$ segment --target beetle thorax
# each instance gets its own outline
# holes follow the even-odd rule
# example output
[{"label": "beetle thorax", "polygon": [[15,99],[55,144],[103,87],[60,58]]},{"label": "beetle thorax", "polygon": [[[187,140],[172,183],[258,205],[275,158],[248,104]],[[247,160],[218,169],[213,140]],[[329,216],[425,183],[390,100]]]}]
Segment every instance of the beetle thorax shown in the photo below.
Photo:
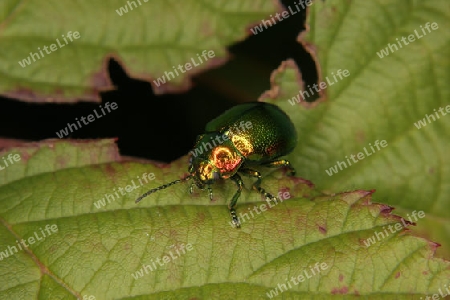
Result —
[{"label": "beetle thorax", "polygon": [[240,166],[243,162],[243,159],[233,147],[228,146],[224,145],[221,145],[214,148],[211,152],[209,157],[210,161],[219,171],[221,178],[228,178],[236,173]]},{"label": "beetle thorax", "polygon": [[220,145],[215,147],[208,152],[196,157],[192,157],[189,172],[198,180],[199,180],[205,184],[221,178],[226,179],[234,175],[242,164],[244,160],[232,146],[226,145]]}]

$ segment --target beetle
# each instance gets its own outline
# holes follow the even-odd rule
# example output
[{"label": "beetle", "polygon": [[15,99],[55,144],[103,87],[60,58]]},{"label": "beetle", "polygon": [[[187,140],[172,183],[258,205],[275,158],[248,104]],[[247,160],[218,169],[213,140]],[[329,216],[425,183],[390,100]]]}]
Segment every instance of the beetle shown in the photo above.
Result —
[{"label": "beetle", "polygon": [[236,214],[235,207],[243,187],[243,182],[239,174],[257,178],[252,187],[267,199],[276,201],[276,197],[265,191],[261,186],[262,175],[252,167],[261,166],[276,168],[285,167],[289,169],[288,176],[294,176],[296,172],[289,161],[279,158],[288,154],[294,149],[297,143],[297,133],[294,125],[288,116],[278,106],[264,102],[252,102],[234,106],[207,124],[205,129],[205,133],[198,136],[194,148],[190,153],[188,176],[150,190],[135,200],[136,204],[144,198],[153,193],[178,183],[193,179],[189,189],[191,194],[195,185],[202,190],[207,189],[211,200],[213,196],[210,185],[220,179],[231,179],[237,185],[237,189],[228,206],[232,221],[236,228],[240,228],[240,222]]}]

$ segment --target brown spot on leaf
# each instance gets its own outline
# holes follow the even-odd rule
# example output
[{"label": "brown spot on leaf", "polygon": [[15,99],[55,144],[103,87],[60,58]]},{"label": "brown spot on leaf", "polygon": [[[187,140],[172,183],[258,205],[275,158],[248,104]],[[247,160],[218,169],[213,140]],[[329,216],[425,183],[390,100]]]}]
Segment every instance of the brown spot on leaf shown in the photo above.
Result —
[{"label": "brown spot on leaf", "polygon": [[307,223],[307,218],[306,218],[303,216],[298,216],[295,221],[295,225],[298,230],[301,230],[306,227]]},{"label": "brown spot on leaf", "polygon": [[361,131],[358,131],[356,134],[356,141],[360,143],[363,143],[364,142],[366,137],[365,136],[365,132]]},{"label": "brown spot on leaf", "polygon": [[67,156],[61,155],[60,155],[56,157],[55,160],[57,168],[62,168],[66,167],[67,164],[69,160]]},{"label": "brown spot on leaf", "polygon": [[127,243],[123,245],[123,250],[130,251],[128,250],[132,249],[132,245],[131,247],[130,243]]},{"label": "brown spot on leaf", "polygon": [[402,272],[397,272],[395,276],[396,279],[400,277],[401,273]]},{"label": "brown spot on leaf", "polygon": [[293,180],[294,184],[306,184],[308,187],[313,188],[314,188],[314,184],[310,181],[299,177],[289,177]]},{"label": "brown spot on leaf", "polygon": [[333,288],[331,292],[333,294],[347,294],[348,292],[348,287],[344,286],[345,287],[337,288]]},{"label": "brown spot on leaf", "polygon": [[51,246],[47,251],[48,254],[53,254],[57,252],[60,248],[59,245],[55,245],[55,244]]},{"label": "brown spot on leaf", "polygon": [[323,234],[326,234],[327,233],[327,229],[323,226],[318,225],[320,226],[318,226],[320,232]]},{"label": "brown spot on leaf", "polygon": [[358,190],[356,191],[360,196],[362,198],[372,194],[376,192],[376,190],[374,189],[370,190]]},{"label": "brown spot on leaf", "polygon": [[394,208],[395,207],[392,207],[388,205],[381,205],[380,208],[380,212],[383,214],[390,214]]},{"label": "brown spot on leaf", "polygon": [[441,245],[441,244],[434,242],[429,242],[431,246],[433,249],[434,252],[438,246],[439,248]]},{"label": "brown spot on leaf", "polygon": [[198,212],[196,216],[197,220],[197,223],[204,223],[205,219],[205,217],[206,217],[204,212],[199,212],[199,214]]},{"label": "brown spot on leaf", "polygon": [[108,175],[112,177],[115,176],[116,172],[116,171],[112,166],[111,164],[107,164],[105,167],[105,170]]},{"label": "brown spot on leaf", "polygon": [[211,38],[213,37],[215,32],[214,32],[213,28],[215,28],[215,27],[209,20],[205,20],[200,28],[201,28],[200,31],[203,35],[203,37],[207,38]]},{"label": "brown spot on leaf", "polygon": [[20,154],[21,158],[21,161],[25,162],[24,163],[28,161],[30,159],[31,155],[29,153],[25,152],[21,152]]},{"label": "brown spot on leaf", "polygon": [[92,87],[96,89],[95,92],[98,92],[98,90],[106,88],[110,86],[110,83],[107,75],[104,68],[98,72],[94,73],[93,74],[90,81],[92,86]]},{"label": "brown spot on leaf", "polygon": [[344,278],[343,274],[340,274],[339,277],[339,281],[342,282]]},{"label": "brown spot on leaf", "polygon": [[367,240],[365,239],[360,239],[358,240],[360,245],[361,246],[365,248],[367,248],[366,243],[363,242]]}]

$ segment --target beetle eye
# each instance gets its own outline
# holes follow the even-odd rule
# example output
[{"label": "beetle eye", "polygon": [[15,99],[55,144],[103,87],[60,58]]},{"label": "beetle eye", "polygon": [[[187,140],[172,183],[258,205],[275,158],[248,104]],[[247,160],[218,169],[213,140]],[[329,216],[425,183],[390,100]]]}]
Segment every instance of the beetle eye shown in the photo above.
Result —
[{"label": "beetle eye", "polygon": [[220,179],[220,177],[219,172],[213,172],[213,179],[216,180]]}]

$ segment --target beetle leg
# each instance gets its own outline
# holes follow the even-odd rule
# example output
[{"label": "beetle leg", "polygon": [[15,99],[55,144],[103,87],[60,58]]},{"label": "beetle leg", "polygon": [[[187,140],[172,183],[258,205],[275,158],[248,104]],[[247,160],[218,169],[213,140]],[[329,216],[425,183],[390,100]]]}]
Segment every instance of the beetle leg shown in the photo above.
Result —
[{"label": "beetle leg", "polygon": [[240,176],[236,173],[231,177],[229,178],[235,182],[238,188],[231,201],[229,205],[229,209],[233,224],[237,227],[235,228],[240,228],[240,222],[236,214],[235,208],[237,201],[240,196],[243,186],[243,182]]},{"label": "beetle leg", "polygon": [[251,169],[245,168],[240,168],[239,171],[245,175],[252,177],[256,177],[258,179],[257,180],[253,185],[253,189],[255,189],[257,191],[267,199],[274,201],[277,201],[277,198],[272,195],[269,193],[268,193],[261,187],[260,186],[262,178],[260,172]]},{"label": "beetle leg", "polygon": [[212,202],[213,199],[213,195],[211,187],[208,185],[207,188],[209,193],[209,197]]},{"label": "beetle leg", "polygon": [[189,189],[190,194],[192,194],[194,189],[194,184],[196,183],[192,182]]},{"label": "beetle leg", "polygon": [[289,169],[289,176],[295,176],[296,172],[294,168],[292,167],[291,163],[287,160],[281,159],[283,160],[274,161],[264,164],[263,165],[263,166],[271,168],[274,168],[285,167]]}]

